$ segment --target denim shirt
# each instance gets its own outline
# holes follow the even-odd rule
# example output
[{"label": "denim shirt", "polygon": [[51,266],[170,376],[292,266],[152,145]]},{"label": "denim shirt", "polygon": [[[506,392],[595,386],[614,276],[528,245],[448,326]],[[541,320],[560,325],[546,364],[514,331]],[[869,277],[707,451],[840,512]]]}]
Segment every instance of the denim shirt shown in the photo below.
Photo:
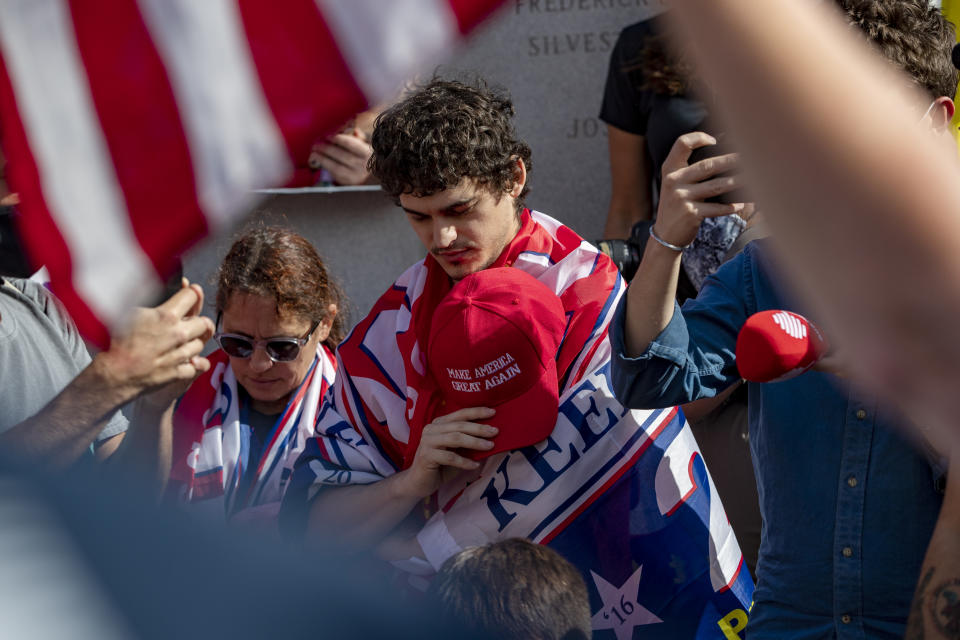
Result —
[{"label": "denim shirt", "polygon": [[[746,635],[750,638],[901,638],[922,560],[941,504],[932,467],[894,425],[897,417],[877,399],[853,390],[836,376],[810,371],[788,381],[749,385],[749,435],[763,524],[753,608]],[[626,357],[624,339],[625,295],[611,326],[613,385],[619,401],[632,408],[658,408],[713,396],[740,379],[735,364],[736,334],[749,316],[761,310],[786,309],[807,315],[783,297],[774,284],[764,241],[753,243],[706,281],[698,297],[675,309],[671,322],[640,357]]]}]

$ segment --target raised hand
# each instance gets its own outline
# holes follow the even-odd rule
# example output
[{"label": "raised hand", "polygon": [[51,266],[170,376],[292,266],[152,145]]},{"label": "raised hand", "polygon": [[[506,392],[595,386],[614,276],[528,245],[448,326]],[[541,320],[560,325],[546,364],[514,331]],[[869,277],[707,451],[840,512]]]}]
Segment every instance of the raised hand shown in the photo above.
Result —
[{"label": "raised hand", "polygon": [[337,134],[322,143],[318,143],[313,146],[308,162],[311,169],[326,169],[331,175],[336,183],[342,185],[356,185],[368,183],[371,177],[367,169],[367,163],[372,153],[372,148],[361,132],[357,129],[353,129],[349,132]]},{"label": "raised hand", "polygon": [[703,132],[692,132],[680,136],[675,142],[662,167],[662,181],[658,213],[654,229],[656,236],[666,242],[681,247],[688,245],[695,239],[701,222],[705,218],[722,216],[742,212],[745,207],[745,203],[725,204],[705,201],[710,198],[725,194],[742,186],[740,175],[720,175],[740,169],[739,155],[735,153],[716,156],[689,164],[690,155],[695,149],[718,143],[715,138]]},{"label": "raised hand", "polygon": [[110,348],[96,356],[95,363],[109,383],[123,389],[132,398],[176,381],[188,382],[211,367],[209,361],[199,355],[205,343],[213,335],[214,327],[211,319],[198,315],[203,302],[203,290],[197,285],[191,285],[185,281],[185,286],[158,307],[137,309],[131,322],[123,332],[113,337]]}]

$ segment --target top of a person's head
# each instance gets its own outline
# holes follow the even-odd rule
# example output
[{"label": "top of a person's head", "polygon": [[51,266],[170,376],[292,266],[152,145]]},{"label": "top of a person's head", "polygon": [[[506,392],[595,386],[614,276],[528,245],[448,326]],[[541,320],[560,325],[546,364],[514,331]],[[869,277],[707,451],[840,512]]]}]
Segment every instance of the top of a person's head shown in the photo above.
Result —
[{"label": "top of a person's head", "polygon": [[341,312],[335,316],[330,332],[324,343],[333,350],[344,336],[343,310],[345,299],[338,285],[331,279],[321,258],[312,244],[297,233],[279,226],[257,226],[244,231],[228,251],[217,273],[216,311],[220,315],[227,307],[231,296],[237,293],[245,293],[275,299],[278,316],[300,317],[311,322],[321,322],[327,318],[329,305],[333,302]]},{"label": "top of a person's head", "polygon": [[940,9],[930,5],[929,0],[835,0],[850,25],[859,28],[886,59],[907,73],[911,79],[933,99],[943,96],[951,98],[955,95],[958,81],[958,70],[953,66],[951,54],[955,41],[954,27],[943,15]]},{"label": "top of a person's head", "polygon": [[[489,87],[479,79],[472,84],[435,78],[380,114],[376,122],[371,143],[374,150],[369,162],[369,170],[379,181],[383,189],[397,201],[400,195],[428,196],[458,186],[463,178],[472,179],[495,194],[509,192],[516,178],[516,161],[522,159],[529,173],[531,165],[531,151],[528,145],[517,138],[512,121],[514,109],[510,98],[505,92]],[[525,186],[517,200],[518,211],[529,188]]]},{"label": "top of a person's head", "polygon": [[429,587],[428,594],[439,608],[441,617],[457,628],[475,630],[479,636],[507,640],[585,640],[591,637],[591,619],[589,598],[583,578],[574,566],[552,549],[519,537],[480,547],[468,548],[447,560]]}]

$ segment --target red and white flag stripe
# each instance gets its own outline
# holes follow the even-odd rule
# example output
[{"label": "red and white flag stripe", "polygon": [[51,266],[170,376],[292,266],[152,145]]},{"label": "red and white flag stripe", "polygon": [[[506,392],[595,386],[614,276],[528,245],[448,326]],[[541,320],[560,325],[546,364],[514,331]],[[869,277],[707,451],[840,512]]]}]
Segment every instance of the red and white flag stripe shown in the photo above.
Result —
[{"label": "red and white flag stripe", "polygon": [[101,345],[109,344],[107,328],[120,322],[129,308],[155,291],[174,258],[208,232],[247,212],[254,202],[253,189],[285,183],[295,163],[303,163],[312,142],[368,106],[387,98],[404,80],[434,63],[503,0],[237,0],[7,0],[0,4],[0,135],[8,163],[7,179],[21,197],[21,230],[34,262],[46,264],[54,287],[85,335]]}]

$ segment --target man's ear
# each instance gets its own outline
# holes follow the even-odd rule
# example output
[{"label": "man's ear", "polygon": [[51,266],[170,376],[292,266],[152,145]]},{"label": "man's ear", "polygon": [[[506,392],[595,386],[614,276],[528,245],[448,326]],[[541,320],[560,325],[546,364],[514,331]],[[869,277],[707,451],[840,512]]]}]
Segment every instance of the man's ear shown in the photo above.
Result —
[{"label": "man's ear", "polygon": [[509,193],[512,197],[517,198],[523,191],[527,177],[525,163],[520,157],[515,158],[514,179],[512,187]]},{"label": "man's ear", "polygon": [[934,101],[930,112],[931,126],[937,131],[943,131],[947,129],[954,115],[955,107],[953,100],[945,96],[941,96]]}]

